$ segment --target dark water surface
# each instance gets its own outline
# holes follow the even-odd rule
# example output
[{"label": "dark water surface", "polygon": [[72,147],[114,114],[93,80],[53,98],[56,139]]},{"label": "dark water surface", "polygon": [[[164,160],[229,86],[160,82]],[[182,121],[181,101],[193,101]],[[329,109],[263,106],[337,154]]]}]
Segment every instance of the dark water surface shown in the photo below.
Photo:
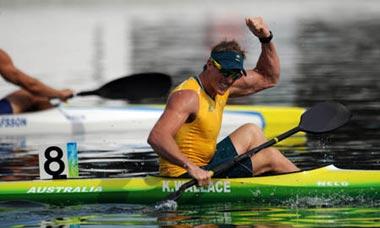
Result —
[{"label": "dark water surface", "polygon": [[[84,52],[92,53],[86,67],[96,70],[79,69],[72,63],[74,69],[67,80],[76,81],[81,74],[87,75],[99,84],[107,80],[106,73],[111,72],[109,52],[121,53],[129,72],[157,71],[171,74],[176,85],[190,74],[198,74],[208,56],[209,47],[221,39],[234,35],[248,50],[247,66],[254,67],[260,46],[242,25],[243,15],[266,15],[274,33],[282,64],[282,80],[277,87],[247,98],[231,100],[230,103],[247,104],[282,105],[309,107],[319,101],[334,100],[345,104],[353,113],[352,122],[331,134],[320,136],[308,136],[308,144],[280,148],[284,153],[301,168],[311,168],[331,164],[344,168],[380,170],[380,32],[380,14],[376,13],[380,5],[374,1],[366,8],[351,1],[344,5],[331,0],[331,8],[327,7],[328,3],[324,1],[311,6],[302,4],[298,1],[285,1],[279,7],[287,10],[277,14],[271,11],[272,3],[266,4],[255,2],[263,11],[246,9],[254,6],[247,2],[236,8],[224,2],[217,9],[203,12],[195,3],[185,3],[178,14],[170,10],[171,1],[164,1],[163,6],[153,6],[146,1],[141,4],[121,3],[111,6],[100,1],[93,5],[85,1],[82,5],[71,4],[65,5],[58,1],[48,7],[53,11],[81,11],[84,15],[73,13],[73,18],[78,17],[78,24],[83,23],[82,15],[92,17],[94,8],[100,11],[106,5],[105,10],[110,22],[91,22],[90,34],[87,47],[83,44]],[[178,211],[160,212],[146,212],[141,205],[83,205],[67,207],[54,207],[47,205],[21,202],[17,203],[0,203],[0,225],[5,226],[17,225],[49,227],[62,226],[141,226],[202,225],[206,226],[231,225],[260,225],[264,227],[337,226],[355,226],[380,227],[380,206],[374,202],[367,202],[362,205],[333,205],[308,202],[289,202],[284,205],[215,204],[201,207],[180,205]],[[122,145],[117,150],[81,148],[79,152],[81,176],[126,176],[157,172],[157,156],[153,153],[130,153],[134,146]],[[0,177],[2,181],[18,179],[34,179],[38,177],[38,164],[37,151],[23,145],[25,141],[3,137],[0,141]],[[112,25],[118,21],[127,28],[119,33],[122,37],[116,43],[120,48],[110,48]],[[23,8],[19,5],[8,4],[9,10],[3,10],[0,19],[14,12],[17,26],[21,26]],[[49,6],[37,4],[30,15],[37,17],[39,11],[43,11]],[[15,50],[19,40],[15,39],[14,43],[4,40],[5,48]],[[135,8],[133,15],[122,17],[120,7],[125,7],[128,12]],[[80,33],[82,27],[72,24],[74,33]],[[333,14],[340,8],[343,13],[342,18]],[[48,79],[58,85],[60,79]],[[143,151],[150,151],[145,145],[141,145]],[[50,67],[41,74],[50,74]],[[79,51],[74,58],[85,54]],[[229,6],[234,14],[228,14]],[[135,12],[144,12],[143,17]],[[7,34],[13,31],[8,27]],[[84,43],[80,39],[75,43]],[[207,6],[214,5],[210,1]],[[121,61],[115,57],[115,62]]]},{"label": "dark water surface", "polygon": [[9,205],[6,212],[1,212],[4,216],[3,225],[15,224],[14,220],[17,219],[19,224],[23,224],[27,227],[33,227],[37,224],[43,227],[64,227],[75,224],[81,227],[98,227],[145,226],[149,227],[158,226],[191,226],[208,227],[231,226],[243,227],[250,226],[275,227],[378,227],[380,209],[375,207],[351,207],[329,208],[318,208],[280,207],[276,206],[264,207],[255,207],[245,204],[225,204],[221,203],[202,206],[185,206],[175,211],[157,212],[152,211],[141,213],[142,206],[137,205],[105,204],[86,205],[57,208],[40,205],[28,205],[28,212],[25,214],[25,208],[21,207],[9,209]]}]

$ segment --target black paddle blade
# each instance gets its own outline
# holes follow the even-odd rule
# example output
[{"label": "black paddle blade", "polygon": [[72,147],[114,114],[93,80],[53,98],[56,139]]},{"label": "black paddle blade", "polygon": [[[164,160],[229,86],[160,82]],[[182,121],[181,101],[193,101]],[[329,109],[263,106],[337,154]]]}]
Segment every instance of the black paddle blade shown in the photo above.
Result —
[{"label": "black paddle blade", "polygon": [[351,118],[351,114],[349,110],[343,105],[337,102],[323,102],[317,104],[309,109],[301,116],[301,120],[299,126],[300,130],[309,133],[323,133],[331,131],[336,129],[342,126],[348,122]]},{"label": "black paddle blade", "polygon": [[148,98],[158,98],[163,97],[167,95],[171,87],[172,83],[171,78],[169,75],[161,73],[144,73],[136,74],[117,79],[110,82],[106,84],[98,89],[93,91],[87,91],[76,94],[80,96],[93,95],[97,95],[104,98],[111,99],[126,99],[132,101],[136,101]]}]

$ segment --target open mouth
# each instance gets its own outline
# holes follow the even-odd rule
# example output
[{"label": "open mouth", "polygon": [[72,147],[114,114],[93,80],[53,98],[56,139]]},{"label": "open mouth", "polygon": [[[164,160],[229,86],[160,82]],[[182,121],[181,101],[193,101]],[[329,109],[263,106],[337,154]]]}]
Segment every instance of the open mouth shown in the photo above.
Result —
[{"label": "open mouth", "polygon": [[219,82],[218,85],[218,89],[219,87],[220,92],[224,92],[231,86],[227,83],[223,82]]}]

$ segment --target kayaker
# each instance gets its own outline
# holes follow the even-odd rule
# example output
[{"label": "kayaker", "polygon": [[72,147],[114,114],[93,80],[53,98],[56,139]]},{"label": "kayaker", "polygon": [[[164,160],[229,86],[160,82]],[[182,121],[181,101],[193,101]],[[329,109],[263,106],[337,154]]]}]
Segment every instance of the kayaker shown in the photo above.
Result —
[{"label": "kayaker", "polygon": [[58,98],[62,101],[65,101],[73,95],[73,91],[69,89],[58,90],[48,86],[40,81],[28,75],[17,68],[13,63],[11,58],[4,50],[0,49],[0,73],[3,78],[7,81],[12,83],[22,88],[22,89],[14,92],[8,95],[0,100],[0,114],[13,114],[26,112],[31,111],[35,111],[47,109],[52,107],[49,101],[52,98]]},{"label": "kayaker", "polygon": [[[160,175],[173,177],[188,176],[197,179],[199,185],[205,185],[209,183],[213,174],[208,170],[218,164],[231,159],[238,154],[242,154],[266,141],[262,131],[258,126],[248,123],[240,127],[216,145],[217,139],[221,125],[223,109],[229,97],[237,97],[250,95],[271,87],[275,86],[279,80],[280,70],[280,64],[276,49],[272,40],[273,35],[265,21],[260,17],[245,18],[246,24],[252,34],[258,38],[261,43],[261,53],[254,69],[245,70],[243,64],[245,57],[245,52],[235,40],[223,41],[213,47],[209,58],[201,73],[197,76],[187,79],[174,89],[168,99],[164,112],[150,132],[148,142],[160,156]],[[278,150],[272,147],[260,152],[220,176],[221,177],[243,177],[262,174],[269,171],[279,173],[298,171],[299,169]]]}]

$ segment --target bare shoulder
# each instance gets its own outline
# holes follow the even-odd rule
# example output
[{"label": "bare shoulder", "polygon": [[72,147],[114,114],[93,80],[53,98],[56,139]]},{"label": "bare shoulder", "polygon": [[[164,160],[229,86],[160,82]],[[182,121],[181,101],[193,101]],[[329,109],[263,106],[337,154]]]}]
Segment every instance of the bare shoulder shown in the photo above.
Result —
[{"label": "bare shoulder", "polygon": [[153,135],[158,132],[168,134],[174,135],[183,124],[191,119],[191,117],[195,115],[198,109],[198,99],[197,95],[194,91],[188,90],[181,90],[171,94],[168,100],[167,104],[163,113],[157,122],[152,130]]},{"label": "bare shoulder", "polygon": [[4,50],[0,49],[0,65],[9,65],[7,64],[11,63],[11,59],[10,57]]},{"label": "bare shoulder", "polygon": [[166,110],[175,110],[179,112],[191,114],[196,113],[198,109],[199,103],[198,96],[196,92],[191,90],[181,90],[173,93],[169,96],[168,101],[166,106]]},{"label": "bare shoulder", "polygon": [[9,55],[2,49],[0,49],[0,56],[7,55]]},{"label": "bare shoulder", "polygon": [[10,78],[12,78],[16,69],[10,57],[4,50],[0,49],[0,74],[7,80],[13,80]]}]

